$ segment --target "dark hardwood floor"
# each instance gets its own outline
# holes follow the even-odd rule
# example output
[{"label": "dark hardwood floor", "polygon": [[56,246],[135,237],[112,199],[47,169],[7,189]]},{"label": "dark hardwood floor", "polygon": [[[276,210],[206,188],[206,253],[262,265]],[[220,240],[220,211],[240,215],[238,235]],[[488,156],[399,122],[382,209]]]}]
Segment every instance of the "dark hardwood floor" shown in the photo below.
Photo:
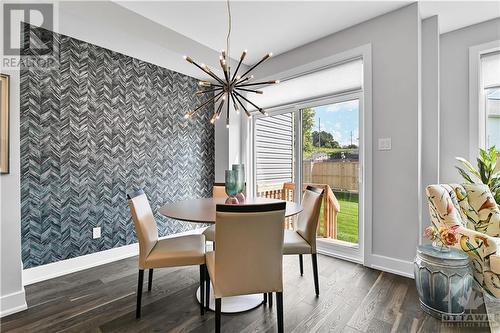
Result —
[{"label": "dark hardwood floor", "polygon": [[[198,267],[155,270],[152,293],[144,292],[141,320],[135,320],[137,272],[137,258],[131,258],[25,287],[29,310],[1,318],[1,332],[212,332],[214,328],[214,313],[210,311],[201,317],[195,295],[199,276]],[[490,332],[488,327],[477,328],[450,326],[424,314],[420,309],[413,280],[367,268],[360,265],[324,256],[319,256],[320,284],[320,297],[315,298],[310,256],[304,256],[304,276],[300,277],[298,256],[285,256],[284,285],[285,332],[458,332],[475,331]],[[253,310],[238,315],[222,315],[222,332],[276,332],[276,307],[261,306]]]}]

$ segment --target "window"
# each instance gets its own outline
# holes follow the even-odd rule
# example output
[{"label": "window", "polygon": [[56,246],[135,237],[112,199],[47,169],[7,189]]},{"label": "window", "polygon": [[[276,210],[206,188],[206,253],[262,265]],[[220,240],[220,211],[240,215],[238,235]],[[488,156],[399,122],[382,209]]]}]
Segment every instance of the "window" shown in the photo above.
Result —
[{"label": "window", "polygon": [[[260,196],[270,196],[275,197],[280,193],[286,183],[294,183],[294,117],[292,112],[285,113],[256,119],[255,126],[255,148],[256,170],[256,193]],[[271,191],[277,191],[276,194],[265,193]]]},{"label": "window", "polygon": [[[253,118],[253,186],[256,196],[296,201],[300,201],[305,188],[310,185],[323,188],[324,194],[317,232],[318,248],[325,252],[341,254],[345,257],[359,260],[362,250],[363,203],[364,199],[361,173],[363,145],[362,123],[363,101],[363,60],[358,57],[300,75],[288,77],[279,84],[262,88],[265,94],[253,96],[256,104],[265,108],[270,115],[266,117],[256,112]],[[288,218],[285,222],[285,228],[293,228],[294,221]]]},{"label": "window", "polygon": [[484,123],[485,132],[484,136],[485,147],[488,148],[495,146],[500,150],[500,52],[482,54],[481,59],[481,79],[482,99],[484,100],[483,107],[480,111],[484,112],[485,125]]},{"label": "window", "polygon": [[470,47],[469,50],[469,160],[475,160],[478,156],[479,152],[479,148],[487,149],[493,146],[500,147],[500,40],[496,40],[491,42]]}]

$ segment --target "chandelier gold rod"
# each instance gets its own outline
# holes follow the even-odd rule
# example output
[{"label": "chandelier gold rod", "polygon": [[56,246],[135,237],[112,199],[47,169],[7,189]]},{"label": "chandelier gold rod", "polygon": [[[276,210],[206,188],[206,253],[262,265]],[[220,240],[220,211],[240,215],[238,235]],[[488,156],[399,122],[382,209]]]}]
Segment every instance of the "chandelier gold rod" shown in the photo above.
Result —
[{"label": "chandelier gold rod", "polygon": [[235,97],[233,93],[230,94],[234,107],[235,110],[238,114],[239,112],[239,108],[237,103],[236,102]]},{"label": "chandelier gold rod", "polygon": [[223,81],[216,75],[211,70],[208,66],[209,65],[205,65],[205,69],[208,74],[214,78],[220,83],[223,85],[225,84],[224,81]]},{"label": "chandelier gold rod", "polygon": [[213,78],[223,85],[224,85],[224,82],[214,74],[211,70],[203,68],[203,66],[201,66],[194,61],[191,57],[187,56],[186,55],[185,60],[188,62],[193,64],[204,72],[206,73]]},{"label": "chandelier gold rod", "polygon": [[259,107],[251,101],[246,98],[242,95],[240,94],[236,91],[233,92],[239,96],[237,97],[241,97],[244,100],[251,104],[253,106],[260,112],[263,114],[265,114],[265,113],[262,108]]},{"label": "chandelier gold rod", "polygon": [[241,64],[245,57],[247,52],[245,51],[244,50],[241,56],[238,64],[231,79],[231,83],[233,82],[241,65]]},{"label": "chandelier gold rod", "polygon": [[[230,104],[229,97],[227,101],[226,105],[227,103],[226,119],[226,127],[229,127],[230,111]],[[229,96],[229,93],[228,94]]]},{"label": "chandelier gold rod", "polygon": [[273,80],[275,81],[267,81],[252,83],[242,84],[238,84],[234,86],[238,88],[240,87],[244,87],[260,85],[263,85],[276,84],[280,82],[277,80]]},{"label": "chandelier gold rod", "polygon": [[224,106],[225,101],[224,97],[223,100],[220,102],[217,113],[217,118],[218,120],[222,111],[223,106]]},{"label": "chandelier gold rod", "polygon": [[263,62],[269,58],[271,57],[272,53],[269,53],[265,55],[260,61],[255,64],[242,75],[240,76],[244,77]]},{"label": "chandelier gold rod", "polygon": [[224,92],[222,91],[218,93],[218,94],[211,98],[206,101],[196,108],[190,112],[188,113],[191,115],[193,114],[201,108],[208,104],[209,103],[213,101],[214,101],[215,104],[220,98],[223,94]]},{"label": "chandelier gold rod", "polygon": [[247,116],[247,117],[251,117],[251,115],[242,102],[239,100],[238,96],[234,95],[234,99],[236,99],[236,101],[240,104]]},{"label": "chandelier gold rod", "polygon": [[237,77],[235,84],[234,82],[234,86],[238,85],[247,81],[253,79],[253,75],[248,76],[250,77],[242,78],[240,76],[239,80]]},{"label": "chandelier gold rod", "polygon": [[226,81],[229,83],[229,78],[227,70],[227,66],[226,66],[225,61],[222,56],[220,59],[220,65],[223,71]]},{"label": "chandelier gold rod", "polygon": [[224,101],[222,101],[219,105],[217,111],[215,111],[211,119],[211,123],[214,123],[216,119],[217,119],[221,109],[222,109],[222,107],[224,103]]},{"label": "chandelier gold rod", "polygon": [[249,92],[250,92],[258,94],[263,94],[263,91],[259,90],[245,89],[246,88],[235,87],[235,89],[244,91]]}]

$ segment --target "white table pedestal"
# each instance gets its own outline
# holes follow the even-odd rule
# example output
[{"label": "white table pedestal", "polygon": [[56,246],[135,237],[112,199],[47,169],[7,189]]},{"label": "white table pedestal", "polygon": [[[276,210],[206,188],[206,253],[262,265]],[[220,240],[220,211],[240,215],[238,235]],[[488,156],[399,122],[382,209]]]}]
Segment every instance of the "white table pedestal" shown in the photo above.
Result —
[{"label": "white table pedestal", "polygon": [[[263,300],[263,294],[252,294],[250,295],[236,296],[230,297],[226,297],[222,299],[221,310],[222,313],[235,313],[247,311],[255,308],[262,304]],[[215,300],[212,286],[210,283],[210,297],[209,308],[213,311],[215,311]],[[196,297],[199,303],[200,301],[200,288],[198,288],[196,293]]]}]

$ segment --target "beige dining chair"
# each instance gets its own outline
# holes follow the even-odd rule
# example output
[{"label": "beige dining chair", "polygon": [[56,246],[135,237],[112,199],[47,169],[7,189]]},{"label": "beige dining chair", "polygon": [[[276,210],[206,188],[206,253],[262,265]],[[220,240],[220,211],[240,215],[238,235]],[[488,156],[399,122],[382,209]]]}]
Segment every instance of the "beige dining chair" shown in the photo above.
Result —
[{"label": "beige dining chair", "polygon": [[[225,183],[214,183],[213,190],[213,198],[218,198],[223,199],[227,197],[227,195],[225,191]],[[207,241],[215,242],[215,225],[210,225],[212,226],[207,227],[203,232]]]},{"label": "beige dining chair", "polygon": [[296,226],[294,230],[285,230],[284,241],[283,254],[288,255],[299,255],[300,274],[303,275],[303,254],[311,254],[312,261],[315,290],[316,295],[319,296],[319,284],[317,260],[316,245],[316,233],[320,212],[323,194],[323,189],[310,186],[307,186],[302,199],[303,210],[299,215],[296,222]]},{"label": "beige dining chair", "polygon": [[[216,251],[207,252],[206,257],[208,273],[207,284],[212,283],[214,292],[216,313],[216,332],[220,332],[221,326],[221,306],[222,298],[232,296],[276,292],[277,304],[278,331],[283,333],[283,292],[282,269],[283,224],[285,216],[286,202],[280,202],[267,204],[253,205],[216,205],[216,220],[217,232],[215,236],[217,247]],[[210,300],[210,288],[206,289],[206,300]]]},{"label": "beige dining chair", "polygon": [[204,315],[204,301],[203,297],[205,274],[206,270],[205,261],[205,236],[200,234],[194,235],[189,235],[163,239],[159,240],[157,225],[148,200],[143,190],[140,190],[127,194],[128,203],[134,223],[137,236],[139,243],[139,267],[137,297],[136,318],[140,318],[141,314],[141,306],[144,270],[149,268],[148,291],[152,290],[153,269],[157,268],[199,265],[200,271],[200,314]]}]

